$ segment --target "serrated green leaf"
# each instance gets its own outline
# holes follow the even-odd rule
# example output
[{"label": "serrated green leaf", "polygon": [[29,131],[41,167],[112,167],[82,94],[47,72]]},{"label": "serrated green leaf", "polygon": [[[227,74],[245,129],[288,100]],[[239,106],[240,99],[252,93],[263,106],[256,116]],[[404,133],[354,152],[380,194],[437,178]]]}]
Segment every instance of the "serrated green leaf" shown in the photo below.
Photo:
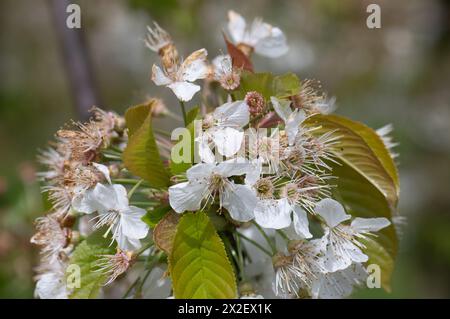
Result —
[{"label": "serrated green leaf", "polygon": [[170,273],[172,278],[175,297],[180,298],[196,299],[203,298],[236,298],[237,292],[236,281],[234,272],[226,253],[224,246],[220,238],[206,214],[202,212],[184,214],[178,225],[173,245],[172,252],[169,257],[169,261]]},{"label": "serrated green leaf", "polygon": [[[333,190],[334,197],[342,203],[351,215],[364,218],[379,217],[385,217],[392,221],[392,216],[396,211],[398,199],[398,176],[394,163],[382,141],[372,129],[360,123],[335,115],[314,115],[304,123],[313,127],[321,127],[311,133],[318,135],[332,131],[334,135],[339,136],[339,142],[336,146],[335,154],[339,163],[331,163],[332,173],[338,179],[333,179],[330,183],[336,186]],[[381,268],[383,277],[382,284],[386,290],[390,290],[389,282],[392,274],[397,250],[398,241],[394,226],[390,226],[380,231],[367,247],[365,251],[369,258],[369,262],[376,262]]]},{"label": "serrated green leaf", "polygon": [[244,99],[247,92],[256,91],[263,95],[266,100],[269,100],[271,96],[275,96],[281,98],[287,97],[298,93],[300,89],[300,82],[297,76],[293,73],[289,73],[275,77],[272,73],[256,73],[244,72],[241,76],[240,85],[235,93],[236,99]]},{"label": "serrated green leaf", "polygon": [[74,251],[70,259],[69,265],[77,264],[80,268],[80,287],[74,289],[69,297],[72,299],[92,299],[97,297],[101,287],[107,281],[107,276],[103,273],[99,271],[96,262],[99,258],[99,256],[107,254],[115,254],[115,247],[111,245],[111,241],[102,237],[104,231],[98,230],[78,245]]},{"label": "serrated green leaf", "polygon": [[[169,175],[161,159],[152,128],[152,122],[151,105],[142,105],[129,109],[126,114],[127,126],[134,132],[129,138],[127,146],[123,153],[123,161],[125,166],[131,173],[144,179],[153,187],[158,188],[166,187],[170,185]],[[139,116],[147,115],[138,128]]]}]

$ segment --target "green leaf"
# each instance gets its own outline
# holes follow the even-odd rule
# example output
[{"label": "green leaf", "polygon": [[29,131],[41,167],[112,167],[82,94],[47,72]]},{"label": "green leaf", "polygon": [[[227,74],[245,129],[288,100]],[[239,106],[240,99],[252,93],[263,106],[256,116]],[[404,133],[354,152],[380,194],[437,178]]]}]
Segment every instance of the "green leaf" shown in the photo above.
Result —
[{"label": "green leaf", "polygon": [[172,252],[169,257],[169,261],[170,273],[172,278],[175,297],[180,298],[196,299],[203,298],[236,298],[237,292],[235,274],[225,251],[224,245],[206,214],[202,212],[184,214],[178,225],[173,245]]},{"label": "green leaf", "polygon": [[399,193],[399,180],[397,170],[392,158],[381,139],[372,129],[361,123],[353,121],[343,117],[335,115],[314,115],[305,123],[312,126],[319,126],[322,128],[315,131],[315,134],[322,134],[326,132],[334,131],[336,136],[339,136],[339,149],[336,150],[336,154],[339,159],[357,171],[382,192],[388,201],[392,212],[396,211]]},{"label": "green leaf", "polygon": [[296,75],[292,73],[286,73],[286,74],[274,77],[273,82],[273,96],[280,98],[285,98],[299,93],[301,84],[300,85],[300,81]]},{"label": "green leaf", "polygon": [[[326,132],[330,132],[339,137],[339,141],[334,152],[339,163],[330,163],[332,170],[332,175],[338,177],[329,182],[337,187],[332,188],[334,197],[344,205],[346,209],[351,215],[364,218],[379,217],[385,217],[392,221],[392,217],[397,207],[399,189],[397,169],[390,155],[379,136],[370,128],[360,123],[335,115],[314,115],[304,123],[308,126],[321,128],[311,132],[318,136]],[[375,262],[381,267],[383,277],[382,284],[386,290],[390,290],[389,282],[392,274],[397,250],[398,241],[394,226],[392,225],[380,231],[368,244],[365,251],[369,258],[369,263]]]},{"label": "green leaf", "polygon": [[99,271],[96,265],[96,262],[99,258],[99,256],[107,254],[115,254],[115,249],[110,240],[102,237],[104,230],[99,229],[79,244],[74,251],[70,259],[69,265],[74,264],[80,266],[80,287],[74,289],[70,296],[71,299],[91,299],[97,297],[101,287],[107,281],[107,276],[103,273]]},{"label": "green leaf", "polygon": [[380,266],[381,274],[381,285],[387,292],[391,292],[391,281],[392,273],[394,266],[394,259],[392,255],[377,241],[370,238],[366,238],[362,240],[362,241],[366,247],[364,251],[369,257],[367,264],[375,264]]},{"label": "green leaf", "polygon": [[155,99],[151,99],[145,103],[130,107],[126,112],[125,115],[126,124],[128,129],[128,136],[131,137],[142,125],[145,119],[147,118],[152,107],[156,101]]},{"label": "green leaf", "polygon": [[189,124],[193,122],[197,117],[199,114],[200,109],[199,106],[195,106],[187,112],[186,118],[187,120],[187,124]]},{"label": "green leaf", "polygon": [[275,96],[279,98],[284,98],[298,93],[300,89],[300,82],[297,76],[293,73],[289,73],[275,77],[272,73],[254,73],[244,72],[241,76],[240,86],[235,93],[236,99],[244,99],[245,95],[250,91],[256,91],[263,95],[266,100],[269,100],[271,96]]},{"label": "green leaf", "polygon": [[[176,163],[171,160],[169,164],[170,170],[173,175],[177,175],[181,174],[185,172],[191,167],[192,167],[194,161],[195,141],[195,129],[193,121],[187,125],[187,129],[189,130],[190,136],[190,144],[189,148],[191,153],[191,157],[190,161],[186,163],[187,162]],[[174,141],[174,145],[181,141],[182,137],[177,141]]]},{"label": "green leaf", "polygon": [[[126,112],[127,126],[131,132],[127,146],[123,153],[123,161],[126,168],[133,174],[146,180],[152,187],[159,188],[163,188],[170,185],[170,180],[166,169],[161,159],[152,128],[152,122],[151,105],[147,104],[134,107],[130,109]],[[140,121],[146,113],[146,116],[142,122]]]},{"label": "green leaf", "polygon": [[153,228],[158,224],[160,220],[164,218],[164,217],[171,209],[172,208],[168,205],[163,205],[165,206],[160,206],[148,211],[147,212],[142,218],[142,222],[143,221],[152,228]]},{"label": "green leaf", "polygon": [[[334,197],[345,206],[346,211],[353,216],[366,218],[381,217],[385,217],[392,221],[392,216],[390,206],[383,194],[371,183],[365,177],[348,165],[344,163],[340,165],[331,162],[333,171],[332,175],[338,177],[329,183],[335,185],[333,193]],[[364,250],[369,257],[368,264],[375,263],[380,266],[382,273],[382,286],[388,291],[390,291],[389,280],[394,269],[394,262],[398,248],[398,241],[394,226],[392,225],[380,231],[374,239],[371,239],[371,245],[367,246]]]}]

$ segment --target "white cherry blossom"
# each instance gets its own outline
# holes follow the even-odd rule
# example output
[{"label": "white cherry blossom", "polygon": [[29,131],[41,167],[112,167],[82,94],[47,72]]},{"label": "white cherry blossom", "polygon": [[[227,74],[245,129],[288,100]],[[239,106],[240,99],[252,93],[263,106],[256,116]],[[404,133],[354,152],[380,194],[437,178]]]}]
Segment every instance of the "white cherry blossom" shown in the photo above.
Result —
[{"label": "white cherry blossom", "polygon": [[146,213],[144,209],[133,206],[129,206],[127,192],[124,186],[116,184],[106,186],[98,182],[94,189],[86,191],[85,195],[75,197],[71,204],[76,211],[88,214],[97,212],[98,216],[94,218],[96,222],[94,227],[98,229],[103,226],[108,226],[107,233],[112,232],[113,239],[117,241],[119,248],[123,250],[133,250],[138,249],[141,245],[139,240],[147,236],[149,228],[141,219]]},{"label": "white cherry blossom", "polygon": [[250,48],[260,55],[272,58],[276,58],[284,54],[289,50],[286,42],[286,37],[280,29],[262,21],[260,18],[254,19],[252,23],[248,26],[244,18],[234,11],[228,11],[228,29],[233,40],[238,46],[243,45]]},{"label": "white cherry blossom", "polygon": [[249,169],[248,164],[239,160],[233,159],[218,164],[200,163],[194,166],[187,171],[187,175],[188,181],[174,185],[169,188],[169,199],[171,207],[178,213],[186,211],[195,211],[201,209],[203,201],[210,202],[214,199],[216,195],[219,197],[220,205],[226,209],[234,220],[243,222],[248,221],[254,218],[253,212],[256,205],[256,197],[251,189],[246,185],[236,184],[228,179],[230,177],[244,175]]},{"label": "white cherry blossom", "polygon": [[283,120],[285,124],[285,128],[288,139],[289,145],[293,145],[296,137],[300,129],[300,124],[306,119],[306,115],[304,111],[299,109],[292,110],[290,106],[291,102],[287,100],[280,100],[274,97],[271,97],[271,101],[275,111],[279,117]]},{"label": "white cherry blossom", "polygon": [[65,268],[65,264],[57,262],[50,264],[48,269],[38,275],[35,291],[35,296],[41,299],[68,299],[69,291],[66,284]]},{"label": "white cherry blossom", "polygon": [[235,101],[233,102],[228,102],[215,109],[213,113],[207,114],[202,123],[202,134],[195,139],[199,146],[199,154],[202,161],[209,163],[215,162],[215,156],[210,147],[211,143],[215,146],[219,154],[230,157],[236,154],[241,147],[242,142],[244,138],[244,133],[241,129],[249,123],[249,111],[248,106],[245,101]]},{"label": "white cherry blossom", "polygon": [[367,272],[361,264],[357,263],[351,265],[345,269],[334,272],[327,272],[317,273],[315,277],[313,277],[313,281],[311,289],[311,297],[317,299],[339,299],[347,297],[352,293],[354,287],[362,284],[367,279]]},{"label": "white cherry blossom", "polygon": [[179,100],[184,101],[190,101],[196,92],[200,91],[200,86],[192,83],[197,80],[206,78],[208,74],[208,67],[206,62],[207,52],[205,49],[201,49],[194,52],[189,56],[179,65],[175,65],[175,69],[170,71],[163,69],[156,65],[153,65],[152,70],[152,79],[155,84],[159,86],[163,85],[168,87],[172,90]]},{"label": "white cherry blossom", "polygon": [[365,238],[369,233],[378,231],[390,225],[390,221],[385,218],[354,218],[350,225],[343,224],[343,222],[350,220],[351,216],[345,213],[344,207],[338,202],[329,198],[321,200],[316,206],[315,212],[322,217],[325,223],[324,228],[324,234],[322,238],[325,248],[325,266],[329,272],[334,272],[348,268],[353,263],[362,263],[368,261],[368,256],[360,250],[366,246],[359,240]]}]

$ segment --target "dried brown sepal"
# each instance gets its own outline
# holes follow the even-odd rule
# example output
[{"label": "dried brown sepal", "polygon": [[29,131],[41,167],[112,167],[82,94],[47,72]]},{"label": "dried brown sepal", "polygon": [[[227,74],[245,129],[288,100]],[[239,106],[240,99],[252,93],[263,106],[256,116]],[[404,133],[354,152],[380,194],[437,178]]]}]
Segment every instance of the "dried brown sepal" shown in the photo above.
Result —
[{"label": "dried brown sepal", "polygon": [[246,70],[250,72],[253,72],[253,65],[251,61],[247,55],[240,49],[228,40],[227,36],[223,33],[223,36],[227,47],[228,53],[231,56],[233,68]]},{"label": "dried brown sepal", "polygon": [[180,219],[180,215],[172,211],[168,212],[164,218],[158,223],[154,229],[153,234],[153,238],[155,243],[158,248],[162,250],[169,255],[171,252],[176,231],[177,226]]}]

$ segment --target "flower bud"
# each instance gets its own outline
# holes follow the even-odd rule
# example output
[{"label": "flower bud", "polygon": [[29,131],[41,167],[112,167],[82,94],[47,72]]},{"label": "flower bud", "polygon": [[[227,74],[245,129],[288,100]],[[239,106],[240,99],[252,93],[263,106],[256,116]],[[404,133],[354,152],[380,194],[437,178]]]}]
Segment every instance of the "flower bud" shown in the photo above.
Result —
[{"label": "flower bud", "polygon": [[265,105],[264,97],[259,93],[255,91],[251,91],[246,94],[245,99],[246,102],[249,107],[250,114],[254,116],[261,115],[264,113]]}]

